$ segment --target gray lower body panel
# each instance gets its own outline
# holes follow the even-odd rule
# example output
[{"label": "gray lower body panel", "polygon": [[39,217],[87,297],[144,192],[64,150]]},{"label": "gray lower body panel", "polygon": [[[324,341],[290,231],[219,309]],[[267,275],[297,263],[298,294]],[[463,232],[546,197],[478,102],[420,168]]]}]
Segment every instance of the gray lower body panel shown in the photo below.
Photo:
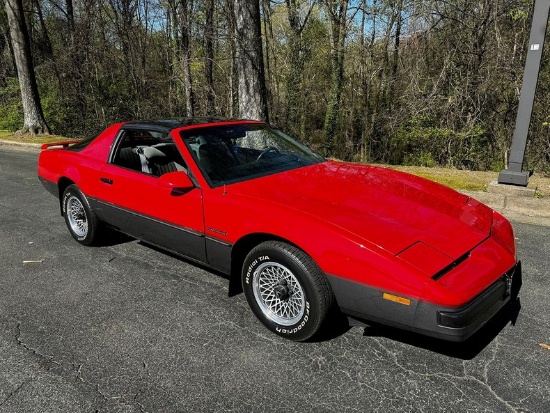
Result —
[{"label": "gray lower body panel", "polygon": [[170,251],[206,263],[205,242],[204,235],[197,232],[186,230],[170,224],[100,201],[89,198],[90,203],[100,220],[129,235]]}]

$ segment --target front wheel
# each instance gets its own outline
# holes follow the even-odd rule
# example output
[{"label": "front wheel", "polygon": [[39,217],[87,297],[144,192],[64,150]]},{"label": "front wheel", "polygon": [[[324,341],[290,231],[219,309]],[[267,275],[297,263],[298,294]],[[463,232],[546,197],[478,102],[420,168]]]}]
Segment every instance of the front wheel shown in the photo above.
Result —
[{"label": "front wheel", "polygon": [[68,186],[63,193],[62,202],[63,213],[65,221],[70,233],[76,241],[83,245],[91,245],[98,239],[98,220],[86,197],[78,187],[74,184]]},{"label": "front wheel", "polygon": [[277,241],[267,241],[256,246],[247,256],[244,262],[242,273],[242,281],[244,293],[251,308],[258,319],[271,331],[286,338],[296,341],[302,341],[310,338],[319,331],[334,302],[333,292],[324,274],[312,259],[300,249],[286,243]]}]

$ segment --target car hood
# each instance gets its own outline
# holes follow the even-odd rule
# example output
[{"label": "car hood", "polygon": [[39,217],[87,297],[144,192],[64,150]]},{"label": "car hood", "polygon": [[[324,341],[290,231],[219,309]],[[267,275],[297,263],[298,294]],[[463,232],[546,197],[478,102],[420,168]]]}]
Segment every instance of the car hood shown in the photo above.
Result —
[{"label": "car hood", "polygon": [[345,232],[352,233],[419,268],[429,276],[461,257],[489,236],[492,222],[492,210],[480,203],[451,189],[422,178],[401,172],[373,166],[328,161],[326,162],[231,185],[231,192],[282,205],[288,209],[315,216],[316,218],[341,228]]}]

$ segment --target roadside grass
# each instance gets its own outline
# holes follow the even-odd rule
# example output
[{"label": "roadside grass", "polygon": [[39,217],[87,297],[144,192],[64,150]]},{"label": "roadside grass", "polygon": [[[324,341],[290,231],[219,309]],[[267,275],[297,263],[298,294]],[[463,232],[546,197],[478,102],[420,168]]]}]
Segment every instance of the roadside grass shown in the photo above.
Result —
[{"label": "roadside grass", "polygon": [[[377,165],[384,167],[398,170],[426,178],[457,190],[476,191],[486,191],[489,183],[498,179],[498,172],[484,171],[473,171],[439,167],[396,166],[390,165]],[[72,139],[61,136],[53,135],[21,135],[6,131],[0,131],[0,140],[13,141],[13,142],[41,144],[58,142]],[[529,187],[536,188],[538,197],[550,197],[550,175],[535,173],[529,180]]]},{"label": "roadside grass", "polygon": [[490,182],[497,180],[498,176],[497,172],[477,171],[461,170],[449,168],[431,167],[403,166],[390,166],[384,165],[385,167],[402,171],[426,178],[458,190],[479,191],[485,191]]},{"label": "roadside grass", "polygon": [[[457,190],[474,191],[486,191],[489,184],[494,181],[497,181],[499,173],[490,171],[478,171],[460,170],[451,168],[433,167],[401,166],[395,166],[381,165],[388,168],[395,169],[409,173],[429,179]],[[529,179],[529,188],[536,189],[536,197],[550,197],[550,175],[538,173],[534,173]]]},{"label": "roadside grass", "polygon": [[4,130],[0,130],[0,140],[4,140],[13,142],[24,143],[32,143],[36,144],[53,143],[71,139],[63,136],[56,135],[42,134],[38,135],[26,134],[19,134]]}]

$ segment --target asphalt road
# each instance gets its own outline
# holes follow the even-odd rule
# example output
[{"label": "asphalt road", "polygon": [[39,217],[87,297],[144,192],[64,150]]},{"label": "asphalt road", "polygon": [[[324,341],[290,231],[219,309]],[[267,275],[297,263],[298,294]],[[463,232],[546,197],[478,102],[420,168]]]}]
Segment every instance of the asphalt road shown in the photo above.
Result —
[{"label": "asphalt road", "polygon": [[[523,263],[523,285],[519,305],[509,307],[498,319],[466,343],[454,345],[390,329],[354,327],[334,334],[332,338],[312,343],[295,343],[283,340],[265,330],[250,312],[242,294],[229,298],[227,279],[134,241],[119,238],[107,246],[96,248],[83,247],[72,240],[59,213],[56,199],[44,190],[36,177],[36,152],[0,147],[0,412],[179,412],[196,411],[275,412],[281,411],[342,412],[346,411],[465,412],[550,412],[550,351],[539,344],[550,344],[550,228],[516,223],[515,227],[520,257]],[[515,326],[507,321],[516,314]]]}]

